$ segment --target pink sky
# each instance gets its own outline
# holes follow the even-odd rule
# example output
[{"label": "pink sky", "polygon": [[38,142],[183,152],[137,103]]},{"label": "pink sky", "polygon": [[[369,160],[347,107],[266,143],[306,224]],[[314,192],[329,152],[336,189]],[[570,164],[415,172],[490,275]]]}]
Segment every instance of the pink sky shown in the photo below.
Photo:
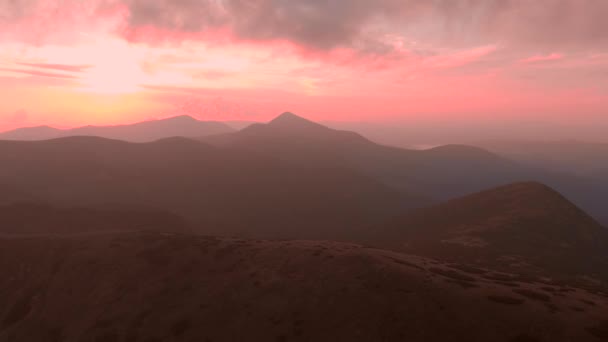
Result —
[{"label": "pink sky", "polygon": [[265,120],[287,110],[318,120],[391,122],[492,120],[542,120],[561,124],[588,122],[608,123],[608,2],[604,0],[348,0],[13,0],[0,3],[0,130],[42,124],[65,127],[89,124],[117,124],[182,114],[217,120]]}]

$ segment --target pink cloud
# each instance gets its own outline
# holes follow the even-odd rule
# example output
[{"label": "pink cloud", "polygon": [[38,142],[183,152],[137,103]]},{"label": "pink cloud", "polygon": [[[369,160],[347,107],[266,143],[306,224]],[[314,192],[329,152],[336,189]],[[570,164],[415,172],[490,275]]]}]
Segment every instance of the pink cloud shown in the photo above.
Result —
[{"label": "pink cloud", "polygon": [[82,72],[92,67],[89,65],[73,65],[57,64],[35,63],[30,63],[20,62],[16,64],[18,64],[23,66],[27,66],[36,68],[56,70],[60,71],[71,72]]},{"label": "pink cloud", "polygon": [[72,75],[63,74],[36,70],[32,70],[12,68],[0,68],[0,71],[5,71],[5,72],[25,74],[27,75],[43,77],[57,78],[68,79],[76,79],[76,77]]},{"label": "pink cloud", "polygon": [[553,54],[545,55],[537,55],[527,58],[520,60],[520,63],[528,64],[539,63],[557,61],[564,59],[564,55],[557,53],[551,53]]},{"label": "pink cloud", "polygon": [[498,49],[496,45],[491,45],[487,46],[484,46],[462,51],[426,58],[422,64],[431,68],[452,68],[459,67],[478,61],[484,57],[494,53]]}]

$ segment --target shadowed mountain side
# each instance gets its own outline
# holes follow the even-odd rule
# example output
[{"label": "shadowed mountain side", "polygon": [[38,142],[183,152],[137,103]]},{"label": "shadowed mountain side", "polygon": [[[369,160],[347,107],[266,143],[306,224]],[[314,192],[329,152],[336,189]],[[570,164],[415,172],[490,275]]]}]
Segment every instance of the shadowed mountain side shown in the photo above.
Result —
[{"label": "shadowed mountain side", "polygon": [[178,216],[166,213],[141,210],[135,211],[99,209],[89,208],[58,208],[43,204],[27,203],[0,206],[0,234],[18,235],[27,234],[39,235],[52,234],[72,234],[127,231],[154,231],[187,232],[188,228],[183,220]]},{"label": "shadowed mountain side", "polygon": [[57,129],[46,126],[22,128],[0,134],[0,139],[11,140],[45,140],[73,136],[94,136],[134,142],[148,142],[165,138],[174,137],[195,137],[218,134],[228,133],[235,130],[223,123],[210,121],[200,121],[188,116],[178,116],[166,119],[148,121],[127,125],[105,126],[88,126],[72,129],[65,130]]},{"label": "shadowed mountain side", "polygon": [[585,213],[549,187],[536,183],[519,183],[475,194],[407,214],[376,232],[373,237],[382,245],[413,253],[455,261],[481,264],[487,266],[524,271],[533,271],[539,268],[554,275],[581,276],[591,276],[608,282],[608,231]]},{"label": "shadowed mountain side", "polygon": [[233,240],[184,235],[150,234],[118,234],[105,236],[22,239],[0,239],[0,334],[0,339],[13,342],[32,341],[374,341],[595,341],[605,335],[608,300],[603,293],[591,294],[581,290],[527,282],[514,281],[516,288],[491,280],[492,272],[470,274],[434,261],[351,245],[325,242],[280,242]]},{"label": "shadowed mountain side", "polygon": [[480,148],[461,145],[449,145],[426,150],[409,150],[379,145],[368,140],[356,133],[331,129],[289,113],[285,113],[267,124],[255,124],[238,132],[224,135],[204,137],[200,140],[219,146],[228,146],[267,154],[289,162],[304,165],[315,164],[336,165],[357,170],[389,186],[397,188],[402,192],[439,201],[446,200],[490,188],[510,183],[531,180],[540,181],[554,187],[598,218],[606,212],[604,204],[608,199],[608,184],[571,175],[548,171],[516,163]]},{"label": "shadowed mountain side", "polygon": [[402,206],[411,207],[418,203],[367,177],[342,167],[326,167],[322,165],[294,165],[263,155],[227,148],[218,148],[185,138],[173,138],[145,144],[137,144],[91,137],[74,137],[40,142],[0,142],[0,184],[9,184],[45,203],[73,206],[78,205],[93,207],[104,205],[153,208],[181,215],[207,232],[261,237],[318,238],[347,238],[351,232],[377,224],[400,211]]}]

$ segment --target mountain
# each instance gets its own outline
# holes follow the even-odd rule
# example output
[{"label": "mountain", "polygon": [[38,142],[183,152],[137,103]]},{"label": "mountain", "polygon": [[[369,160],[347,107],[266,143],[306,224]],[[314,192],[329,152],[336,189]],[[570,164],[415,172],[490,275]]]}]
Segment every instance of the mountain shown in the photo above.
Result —
[{"label": "mountain", "polygon": [[414,211],[394,220],[386,226],[374,232],[374,236],[382,245],[404,251],[452,261],[472,263],[495,268],[502,268],[523,273],[539,269],[560,275],[598,277],[608,283],[608,230],[602,227],[592,218],[553,189],[538,183],[519,183],[505,186],[449,201],[439,205]]},{"label": "mountain", "polygon": [[223,123],[208,121],[200,121],[188,116],[179,116],[166,119],[147,121],[128,125],[106,126],[88,126],[66,130],[57,129],[45,126],[41,127],[23,128],[0,134],[0,140],[45,140],[63,137],[76,136],[94,136],[133,142],[148,142],[165,138],[174,137],[194,137],[226,133],[234,131],[231,127]]},{"label": "mountain", "polygon": [[162,231],[166,229],[170,232],[187,232],[188,228],[181,218],[175,215],[147,210],[125,210],[76,207],[61,208],[39,203],[16,203],[10,205],[0,206],[0,220],[2,224],[0,228],[0,234],[19,235],[78,234],[129,231]]},{"label": "mountain", "polygon": [[275,241],[226,239],[191,235],[147,233],[125,233],[90,236],[70,236],[27,238],[0,238],[0,335],[1,341],[151,341],[505,341],[599,341],[607,337],[608,298],[605,293],[593,293],[577,288],[519,280],[506,284],[494,279],[494,271],[480,269],[472,273],[432,260],[348,244],[308,241]]},{"label": "mountain", "polygon": [[[512,163],[497,156],[477,148],[465,146],[456,146],[425,151],[407,150],[378,145],[354,132],[335,130],[297,116],[291,113],[285,113],[266,124],[255,124],[235,133],[201,138],[202,141],[218,146],[229,146],[267,154],[296,164],[307,165],[314,163],[323,163],[330,165],[357,169],[390,186],[398,187],[403,191],[419,192],[437,198],[454,196],[463,191],[467,192],[470,186],[461,186],[468,174],[464,173],[459,179],[452,182],[445,180],[451,175],[444,172],[443,164],[448,163],[454,168],[471,169],[486,165],[507,169]],[[420,177],[442,179],[429,181]],[[482,183],[479,177],[475,177],[475,182]],[[478,184],[482,190],[485,184]],[[450,187],[467,189],[456,190]]]},{"label": "mountain", "polygon": [[0,140],[44,140],[57,138],[63,136],[66,132],[66,131],[47,126],[39,126],[35,127],[28,127],[20,128],[2,133],[0,133]]},{"label": "mountain", "polygon": [[[234,234],[256,237],[329,239],[348,237],[352,232],[373,226],[408,207],[408,199],[397,191],[355,171],[345,168],[312,164],[305,167],[290,164],[272,157],[228,148],[218,148],[193,140],[182,138],[165,139],[150,143],[131,143],[94,137],[72,137],[45,141],[26,142],[20,141],[0,141],[0,189],[4,186],[19,190],[19,200],[26,198],[58,206],[83,206],[88,207],[111,206],[115,208],[147,208],[175,213],[185,218],[203,232],[229,235]],[[10,199],[0,197],[4,203],[10,203]]]},{"label": "mountain", "polygon": [[[323,151],[325,147],[333,152],[335,148],[354,143],[364,144],[369,142],[364,137],[352,132],[334,130],[287,112],[282,114],[267,124],[255,123],[235,133],[205,137],[200,140],[219,146],[232,146],[245,147],[249,149],[256,149],[267,153],[271,153],[284,159],[291,157],[291,152],[307,152],[306,157],[311,158],[316,157],[322,160],[328,153]],[[297,156],[293,156],[292,161],[297,161]]]},{"label": "mountain", "polygon": [[267,124],[254,124],[238,132],[201,138],[200,140],[216,146],[228,147],[268,155],[296,165],[324,165],[328,167],[342,167],[355,170],[388,186],[397,189],[412,198],[416,198],[419,205],[432,201],[439,202],[502,185],[524,181],[537,181],[545,183],[555,188],[596,217],[602,217],[605,213],[605,203],[608,198],[608,183],[563,172],[556,172],[516,162],[477,147],[461,145],[448,145],[425,150],[410,150],[384,146],[373,142],[356,133],[331,129],[289,113],[285,113]]}]

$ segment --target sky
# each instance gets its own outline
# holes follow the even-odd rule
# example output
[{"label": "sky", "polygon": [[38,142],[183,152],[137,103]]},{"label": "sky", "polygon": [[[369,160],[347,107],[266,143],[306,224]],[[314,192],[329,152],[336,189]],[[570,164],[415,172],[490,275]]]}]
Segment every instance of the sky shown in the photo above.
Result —
[{"label": "sky", "polygon": [[315,120],[406,124],[439,122],[443,125],[488,122],[544,122],[559,126],[608,125],[608,0],[178,0],[0,0],[0,130],[43,124],[64,128],[90,124],[119,124],[186,114],[205,120],[266,120],[288,110]]}]

